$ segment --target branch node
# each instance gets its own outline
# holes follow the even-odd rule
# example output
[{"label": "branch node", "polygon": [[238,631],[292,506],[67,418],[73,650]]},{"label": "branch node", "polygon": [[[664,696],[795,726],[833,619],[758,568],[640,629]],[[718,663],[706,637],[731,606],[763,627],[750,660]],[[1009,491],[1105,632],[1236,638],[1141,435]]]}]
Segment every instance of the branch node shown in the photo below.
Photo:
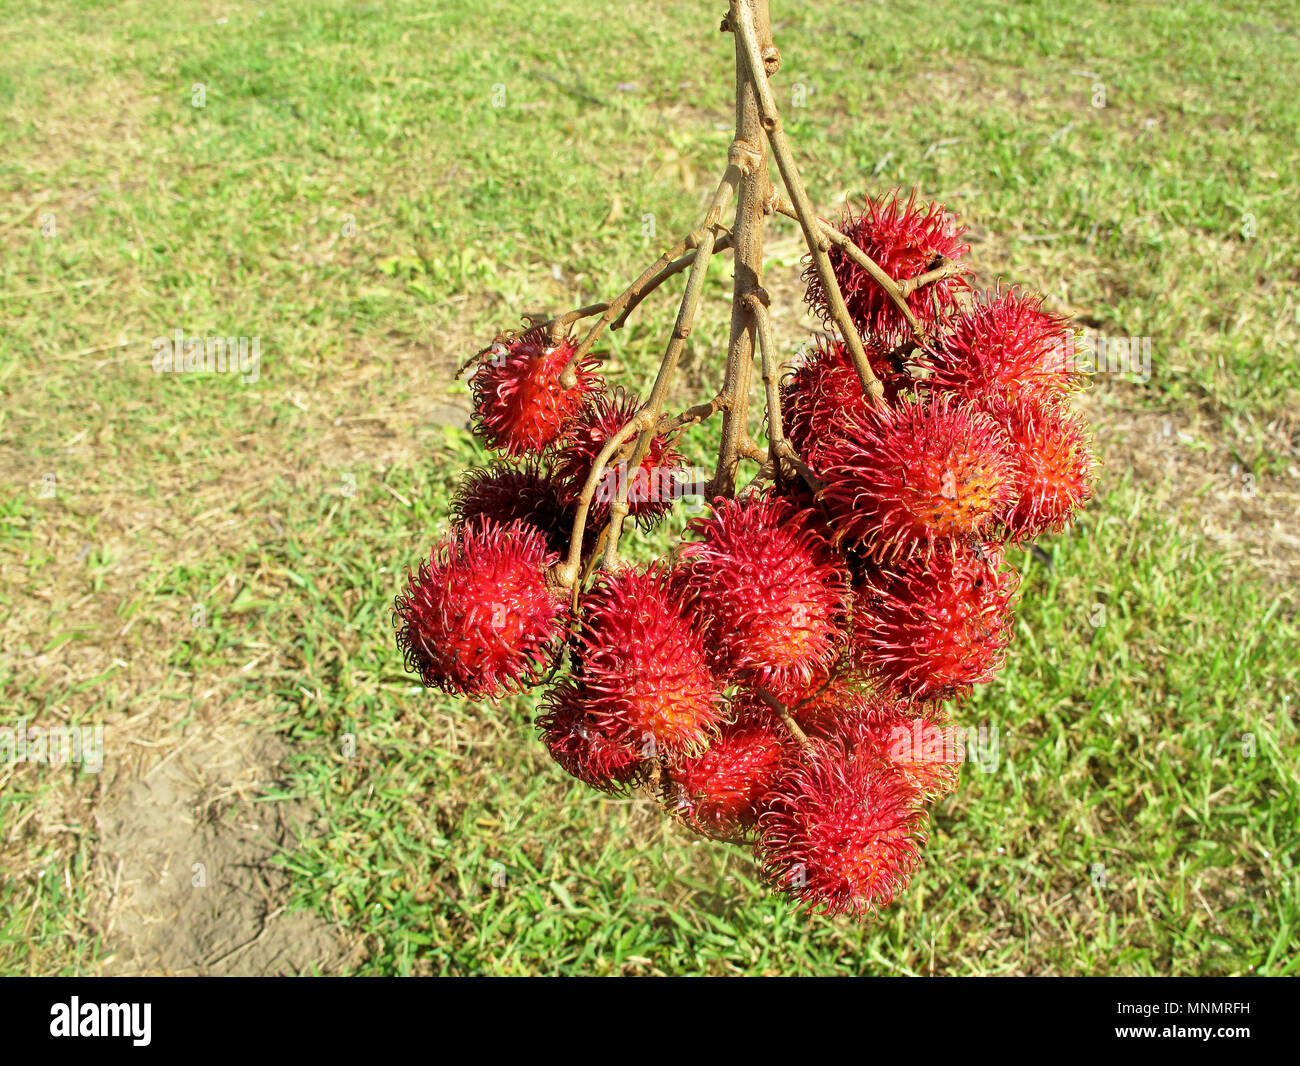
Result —
[{"label": "branch node", "polygon": [[737,138],[731,143],[728,153],[728,163],[738,168],[744,176],[748,176],[754,173],[761,165],[763,161],[763,154],[759,149],[747,141]]}]

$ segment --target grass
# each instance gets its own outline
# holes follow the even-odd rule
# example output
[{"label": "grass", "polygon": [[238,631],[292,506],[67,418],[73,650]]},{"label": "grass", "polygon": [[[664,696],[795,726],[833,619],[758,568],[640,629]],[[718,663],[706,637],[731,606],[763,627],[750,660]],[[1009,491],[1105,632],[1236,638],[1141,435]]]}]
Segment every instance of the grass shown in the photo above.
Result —
[{"label": "grass", "polygon": [[[953,203],[971,224],[980,274],[1035,286],[1100,333],[1152,338],[1150,382],[1099,376],[1090,404],[1108,461],[1100,494],[1077,528],[1025,557],[1017,642],[1004,673],[960,710],[961,721],[999,730],[997,772],[972,772],[936,813],[926,865],[899,904],[869,925],[800,918],[762,889],[748,857],[685,837],[644,801],[607,801],[567,782],[532,737],[528,699],[464,706],[414,688],[393,646],[388,611],[404,571],[441,528],[459,469],[484,457],[463,429],[465,387],[450,380],[454,364],[526,310],[556,310],[606,296],[694,222],[729,143],[729,45],[702,4],[668,0],[634,26],[590,2],[361,5],[328,0],[210,10],[184,1],[166,8],[131,4],[109,22],[93,3],[0,4],[0,227],[6,327],[0,335],[0,607],[4,630],[0,691],[12,717],[106,724],[107,761],[118,767],[224,722],[288,737],[292,769],[267,802],[291,795],[319,811],[301,846],[283,854],[292,904],[338,922],[362,947],[348,967],[360,973],[1295,973],[1298,953],[1295,547],[1258,508],[1296,498],[1300,230],[1292,220],[1300,110],[1291,86],[1298,29],[1291,5],[952,3],[907,8],[776,2],[786,115],[815,201],[828,214],[845,195],[902,184]],[[96,807],[112,800],[115,779],[31,765],[0,768],[0,971],[77,974],[106,966],[111,875],[96,847]],[[152,341],[175,332],[261,338],[259,380],[152,372]],[[655,364],[672,310],[664,298],[610,340],[616,378],[637,386]],[[685,369],[700,393],[721,368],[727,268],[712,275]],[[792,351],[800,336],[793,227],[778,222],[772,244],[779,339]],[[1165,449],[1108,427],[1168,419],[1192,431]],[[708,433],[695,431],[688,447],[707,464]],[[1242,499],[1241,472],[1258,478],[1259,500]]]}]

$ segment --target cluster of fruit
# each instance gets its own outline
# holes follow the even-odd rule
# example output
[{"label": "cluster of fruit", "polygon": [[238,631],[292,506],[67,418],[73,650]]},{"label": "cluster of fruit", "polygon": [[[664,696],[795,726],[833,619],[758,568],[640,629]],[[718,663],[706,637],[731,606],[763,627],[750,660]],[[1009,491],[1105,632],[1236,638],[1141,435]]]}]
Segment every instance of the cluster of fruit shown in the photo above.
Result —
[{"label": "cluster of fruit", "polygon": [[[869,913],[892,900],[916,869],[931,803],[956,786],[961,755],[947,706],[999,668],[1010,636],[1016,576],[1003,562],[1004,547],[1062,527],[1091,492],[1095,465],[1085,426],[1068,401],[1080,383],[1067,322],[1015,289],[976,293],[964,264],[963,231],[943,208],[889,195],[846,213],[839,230],[896,281],[920,280],[904,290],[911,316],[838,245],[829,254],[844,300],[884,394],[873,404],[833,323],[817,274],[809,267],[807,301],[829,324],[780,384],[783,433],[800,461],[798,476],[779,463],[770,482],[712,502],[671,558],[646,567],[597,571],[586,587],[562,587],[554,576],[568,548],[577,506],[601,449],[641,408],[634,396],[604,387],[592,359],[574,359],[576,342],[537,329],[503,339],[472,377],[476,432],[500,458],[466,476],[455,500],[455,523],[395,602],[398,643],[424,684],[479,699],[537,683],[546,685],[536,726],[555,761],[576,778],[607,793],[648,786],[681,822],[706,836],[754,845],[768,881],[820,913]],[[669,435],[655,437],[640,467],[648,479],[685,464]],[[649,492],[629,501],[628,516],[649,527],[671,509],[672,494]],[[604,528],[610,505],[591,500],[588,531]],[[595,537],[586,535],[583,559],[595,552]]]}]

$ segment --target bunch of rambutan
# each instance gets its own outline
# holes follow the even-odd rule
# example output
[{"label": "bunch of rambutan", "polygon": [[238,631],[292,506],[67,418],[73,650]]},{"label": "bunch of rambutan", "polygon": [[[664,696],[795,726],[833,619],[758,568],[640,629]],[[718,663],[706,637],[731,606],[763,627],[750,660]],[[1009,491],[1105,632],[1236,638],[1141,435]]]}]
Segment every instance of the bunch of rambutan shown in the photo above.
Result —
[{"label": "bunch of rambutan", "polygon": [[[681,824],[706,837],[753,846],[769,883],[818,913],[872,914],[903,890],[918,865],[931,804],[956,787],[961,757],[950,709],[1001,666],[1010,637],[1017,580],[1004,549],[1063,526],[1091,493],[1096,469],[1085,425],[1068,403],[1082,379],[1068,358],[1071,328],[1036,297],[1013,289],[973,291],[961,229],[944,208],[891,194],[846,212],[839,229],[902,287],[909,313],[836,245],[830,263],[884,397],[869,401],[811,266],[807,299],[829,327],[783,380],[779,393],[786,438],[803,463],[802,478],[783,464],[733,498],[715,497],[671,557],[643,567],[596,568],[601,540],[610,532],[610,492],[594,492],[641,453],[640,473],[654,486],[684,462],[670,433],[658,434],[634,451],[635,433],[596,470],[607,443],[643,410],[635,396],[605,386],[575,340],[539,328],[499,338],[471,378],[476,433],[499,457],[465,476],[454,500],[454,526],[413,573],[395,608],[399,647],[424,684],[478,699],[543,684],[537,731],[559,767],[607,794],[646,787]],[[627,515],[646,528],[670,512],[672,493],[628,495]],[[586,508],[579,580],[562,580],[579,507]]]}]

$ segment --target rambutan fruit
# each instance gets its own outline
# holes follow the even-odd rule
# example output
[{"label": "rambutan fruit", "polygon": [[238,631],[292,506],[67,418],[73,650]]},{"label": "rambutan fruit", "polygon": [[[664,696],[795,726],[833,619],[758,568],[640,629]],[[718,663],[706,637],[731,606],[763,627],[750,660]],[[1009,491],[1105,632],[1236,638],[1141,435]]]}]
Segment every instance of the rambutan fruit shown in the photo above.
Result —
[{"label": "rambutan fruit", "polygon": [[863,722],[857,726],[855,740],[858,745],[866,745],[876,752],[879,758],[895,768],[927,799],[936,799],[955,790],[959,780],[963,752],[958,748],[956,726],[927,717],[896,717]]},{"label": "rambutan fruit", "polygon": [[851,419],[823,446],[820,473],[826,483],[818,497],[826,506],[838,542],[879,560],[932,550],[937,541],[980,534],[999,516],[1013,492],[1014,470],[1005,433],[986,413],[943,397],[924,401],[902,400],[896,408],[873,408]]},{"label": "rambutan fruit", "polygon": [[751,721],[725,727],[707,750],[697,755],[679,758],[669,765],[669,806],[702,834],[714,836],[732,836],[756,824],[763,798],[779,776],[790,741],[778,725],[762,721]]},{"label": "rambutan fruit", "polygon": [[806,684],[763,686],[739,685],[731,699],[739,722],[754,721],[777,723],[779,718],[771,701],[778,703],[808,736],[829,737],[844,729],[846,723],[883,721],[907,713],[911,705],[886,694],[868,690],[866,680],[849,672],[838,662],[830,672],[821,674]]},{"label": "rambutan fruit", "polygon": [[[782,382],[781,399],[785,435],[801,458],[815,469],[818,465],[821,443],[828,437],[830,429],[853,415],[866,413],[867,401],[851,357],[841,340],[823,337],[793,366]],[[893,402],[905,377],[891,363],[883,347],[875,342],[866,342],[865,346],[871,366],[886,388],[886,399]]]},{"label": "rambutan fruit", "polygon": [[1011,441],[1015,466],[1014,479],[1016,494],[1003,519],[1010,538],[1016,541],[1033,538],[1050,529],[1058,532],[1064,528],[1077,508],[1091,498],[1096,475],[1096,461],[1082,419],[1062,404],[1045,404],[1023,397],[1018,400],[996,406],[991,413],[1000,422]]},{"label": "rambutan fruit", "polygon": [[973,306],[949,318],[944,331],[925,352],[925,361],[931,371],[930,387],[979,402],[1024,396],[1053,400],[1078,386],[1082,378],[1071,353],[1071,331],[1065,317],[1042,310],[1043,297],[1011,289],[983,295]]},{"label": "rambutan fruit", "polygon": [[688,568],[693,596],[691,607],[718,672],[759,685],[789,686],[807,683],[834,663],[844,642],[848,587],[847,570],[826,539],[813,528],[810,512],[796,511],[788,501],[767,494],[743,500],[716,499],[709,515],[689,521],[687,530],[701,539],[684,545],[680,556]]},{"label": "rambutan fruit", "polygon": [[716,732],[722,717],[722,695],[708,667],[702,638],[690,624],[683,593],[662,567],[653,567],[644,573],[629,569],[614,573],[602,573],[580,602],[582,624],[575,653],[576,669],[590,718],[604,735],[633,745],[647,754],[681,755],[702,750]]},{"label": "rambutan fruit", "polygon": [[873,913],[890,902],[909,883],[925,840],[925,816],[919,793],[898,770],[865,753],[855,752],[841,740],[812,740],[811,749],[788,761],[786,772],[768,794],[759,820],[760,854],[767,880],[817,913]]},{"label": "rambutan fruit", "polygon": [[491,697],[533,681],[551,660],[565,627],[565,606],[559,594],[547,585],[546,571],[559,557],[549,550],[541,530],[519,521],[504,524],[482,516],[452,528],[414,575],[408,574],[408,590],[396,598],[394,612],[398,647],[403,651],[407,669],[418,674],[424,685],[474,697]]},{"label": "rambutan fruit", "polygon": [[1001,552],[995,545],[971,547],[956,542],[937,549],[929,559],[913,557],[883,571],[873,584],[861,586],[855,597],[852,654],[859,667],[900,698],[922,701],[947,699],[968,693],[973,684],[989,680],[1000,665],[1012,632],[1010,602],[1019,582],[1014,571],[1000,572]]},{"label": "rambutan fruit", "polygon": [[536,453],[556,441],[589,399],[601,391],[601,381],[594,371],[595,360],[584,359],[575,364],[576,385],[565,389],[560,378],[576,347],[570,337],[551,347],[541,330],[533,330],[509,342],[502,342],[493,356],[482,363],[471,379],[474,430],[489,447],[513,456]]},{"label": "rambutan fruit", "polygon": [[617,739],[606,734],[595,717],[587,711],[591,701],[580,685],[568,679],[557,683],[546,696],[542,712],[535,720],[541,739],[557,764],[567,773],[595,789],[609,793],[619,793],[638,782],[647,762],[640,750],[625,739]]},{"label": "rambutan fruit", "polygon": [[[877,199],[866,197],[860,214],[849,204],[838,228],[897,282],[912,278],[937,267],[943,258],[958,262],[970,249],[962,240],[965,230],[941,204],[918,205],[914,190],[904,203],[897,189]],[[880,285],[839,247],[832,245],[829,254],[833,271],[854,324],[864,335],[884,340],[902,338],[907,321]],[[960,274],[923,285],[905,298],[909,307],[922,325],[929,326],[953,310],[955,295],[968,284]],[[832,317],[817,271],[808,256],[803,276],[807,289],[805,300],[828,323]]]},{"label": "rambutan fruit", "polygon": [[904,700],[897,699],[887,693],[867,690],[858,685],[843,682],[826,687],[791,705],[790,710],[797,723],[811,736],[829,737],[843,730],[849,723],[870,725],[920,713],[918,708]]},{"label": "rambutan fruit", "polygon": [[561,489],[546,469],[534,461],[519,466],[499,459],[486,467],[472,468],[465,474],[452,501],[452,513],[459,522],[465,523],[482,516],[504,524],[519,520],[541,531],[551,552],[563,553],[572,528],[572,508],[563,500]]},{"label": "rambutan fruit", "polygon": [[[649,527],[671,510],[675,496],[675,481],[686,461],[665,434],[652,437],[646,456],[635,473],[628,473],[625,463],[609,466],[598,485],[589,513],[589,524],[598,528],[608,521],[610,505],[616,497],[623,478],[628,478],[628,513],[644,527]],[[556,459],[555,476],[568,502],[575,503],[580,496],[593,466],[607,440],[636,417],[641,405],[635,396],[618,387],[612,394],[599,394],[577,416],[566,434]],[[634,438],[628,444],[629,449],[634,446]]]}]

